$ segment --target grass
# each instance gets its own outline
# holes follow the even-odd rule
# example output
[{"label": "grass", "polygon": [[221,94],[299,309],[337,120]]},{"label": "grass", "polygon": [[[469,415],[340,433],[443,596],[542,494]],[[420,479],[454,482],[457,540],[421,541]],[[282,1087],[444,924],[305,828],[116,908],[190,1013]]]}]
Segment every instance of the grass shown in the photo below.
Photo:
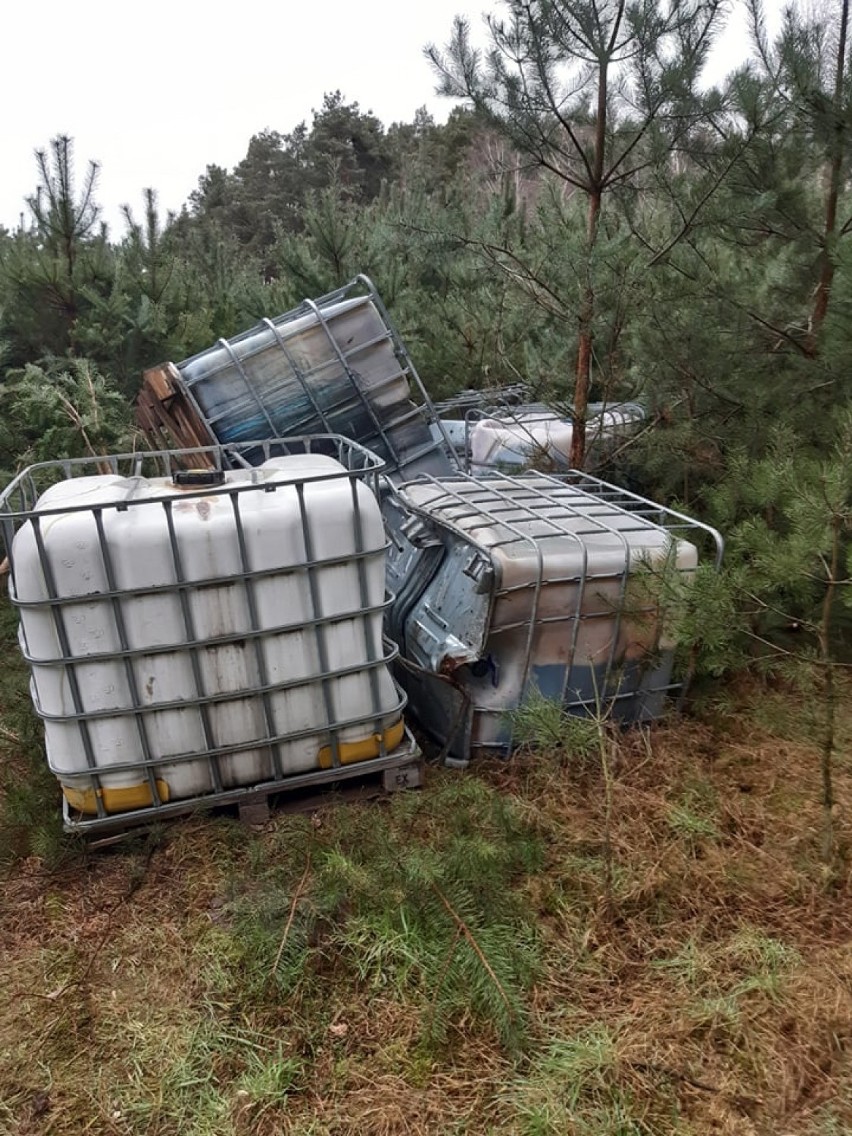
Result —
[{"label": "grass", "polygon": [[[10,604],[4,600],[0,604],[0,640],[4,653],[3,665],[0,669],[0,864],[32,854],[49,863],[55,863],[63,851],[60,810],[60,795],[56,781],[47,770],[41,725],[33,711],[29,695],[29,672],[17,648],[17,616]],[[6,577],[0,575],[0,587],[6,588]]]},{"label": "grass", "polygon": [[852,1042],[852,912],[848,847],[852,776],[848,756],[837,761],[839,860],[828,874],[819,861],[818,759],[784,691],[739,691],[737,705],[707,721],[680,721],[618,736],[605,772],[595,759],[565,761],[584,747],[574,733],[555,750],[458,773],[430,769],[424,790],[370,803],[330,803],[312,816],[280,814],[260,833],[225,818],[192,819],[96,854],[64,842],[54,825],[55,789],[39,772],[38,731],[25,732],[14,681],[3,679],[5,745],[4,882],[0,900],[0,1131],[15,1136],[201,1136],[487,1134],[518,1136],[699,1136],[703,1134],[835,1136],[852,1130],[849,1047]]}]

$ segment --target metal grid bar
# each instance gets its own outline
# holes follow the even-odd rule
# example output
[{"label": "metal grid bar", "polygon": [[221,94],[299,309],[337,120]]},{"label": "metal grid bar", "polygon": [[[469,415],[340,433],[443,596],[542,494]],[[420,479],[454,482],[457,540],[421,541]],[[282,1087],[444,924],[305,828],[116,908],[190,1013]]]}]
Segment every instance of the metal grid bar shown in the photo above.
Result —
[{"label": "metal grid bar", "polygon": [[[335,371],[335,362],[341,366],[349,379],[357,400],[374,420],[379,436],[382,430],[371,407],[365,400],[365,393],[358,383],[358,374],[348,365],[355,356],[390,338],[386,332],[357,344],[345,353],[329,331],[326,317],[318,311],[318,326],[324,326],[335,352],[334,358],[320,362],[315,367],[304,370],[295,366],[288,351],[285,356],[293,376],[300,384],[324,429],[335,433],[333,415],[351,405],[352,397],[346,394],[323,409],[316,400],[308,380],[319,378],[324,371]],[[237,357],[232,344],[221,339],[218,344],[226,347],[229,357],[241,376],[254,401],[261,410],[271,431],[276,434],[280,426],[270,417],[260,392],[250,378],[242,360]],[[394,385],[401,378],[408,378],[407,368],[402,368],[372,385],[370,392],[374,395]],[[388,421],[388,426],[396,426],[412,418],[420,417],[420,408],[414,408]],[[261,325],[270,329],[277,346],[281,347],[283,338],[280,329],[271,320],[263,319]],[[233,412],[207,415],[208,424],[214,425],[230,416]],[[191,385],[199,386],[201,380],[190,380]]]},{"label": "metal grid bar", "polygon": [[390,333],[397,357],[404,365],[407,372],[413,380],[420,397],[423,412],[427,426],[436,428],[440,435],[441,441],[435,443],[434,450],[440,450],[447,457],[453,469],[458,469],[459,465],[454,448],[433,403],[397,330],[384,303],[374,285],[371,278],[364,274],[359,274],[351,284],[360,284],[366,288],[369,296]]},{"label": "metal grid bar", "polygon": [[[524,493],[536,501],[546,501],[548,507],[562,507],[565,516],[588,521],[590,527],[561,530],[561,535],[590,535],[596,531],[608,531],[592,510],[598,501],[615,509],[642,519],[640,524],[620,527],[619,532],[646,532],[650,528],[667,533],[688,532],[708,538],[714,552],[714,564],[720,566],[724,551],[724,542],[717,530],[698,520],[581,471],[570,471],[562,477],[535,471],[521,475],[495,473],[484,476],[460,475],[449,478],[421,477],[399,487],[408,507],[430,519],[436,505],[431,501],[425,510],[411,502],[406,492],[409,487],[429,483],[450,493],[454,482],[469,487],[463,495],[456,495],[463,505],[492,501],[496,515],[500,510],[510,513],[525,512],[524,520],[548,526],[559,519],[550,514],[545,518],[540,512],[523,505]],[[507,499],[501,488],[501,483],[509,483],[517,488],[517,494]],[[567,493],[572,487],[585,493],[584,503],[578,503],[575,495]],[[471,543],[476,543],[469,533],[459,528],[460,534]],[[534,485],[534,480],[546,483],[547,492]],[[442,518],[442,522],[453,527],[452,518]],[[468,515],[475,516],[477,509],[471,508]],[[543,531],[542,536],[553,535]]]},{"label": "metal grid bar", "polygon": [[[144,717],[138,712],[142,704],[131,657],[126,653],[130,650],[122,605],[120,599],[113,595],[109,602],[122,653],[122,664],[131,700],[131,717],[136,727],[144,759],[145,773],[152,799],[155,804],[161,803],[158,787],[150,766],[152,751]],[[116,577],[109,542],[106,536],[103,520],[103,510],[97,507],[93,512],[100,551],[103,561],[108,587],[111,592],[116,592]],[[169,529],[173,556],[178,552],[173,531]],[[172,511],[168,510],[166,514],[170,517]],[[80,598],[74,597],[78,603]]]},{"label": "metal grid bar", "polygon": [[267,424],[271,435],[276,435],[278,431],[267,411],[265,406],[254,387],[238,356],[231,345],[226,339],[220,338],[217,342],[226,352],[231,360],[232,364],[237,370],[248,393],[256,404]]},{"label": "metal grid bar", "polygon": [[724,553],[724,540],[721,534],[711,526],[670,507],[656,503],[645,497],[579,470],[571,470],[559,478],[546,475],[555,483],[573,485],[631,512],[635,512],[648,518],[659,517],[657,524],[671,532],[683,530],[702,534],[714,548],[714,566],[720,569]]},{"label": "metal grid bar", "polygon": [[[36,463],[22,470],[0,494],[0,518],[6,556],[11,554],[12,537],[20,524],[30,519],[38,499],[45,489],[61,480],[107,472],[126,477],[170,477],[180,467],[181,460],[198,459],[199,467],[212,462],[209,468],[224,470],[232,468],[254,469],[258,463],[246,460],[244,454],[260,450],[263,460],[296,454],[321,454],[334,457],[348,472],[359,472],[375,494],[379,486],[379,476],[386,466],[383,460],[364,446],[333,433],[259,439],[166,451],[143,451],[93,458],[85,457]],[[39,510],[39,516],[89,511],[89,505],[69,505]],[[182,492],[183,499],[221,494],[220,488],[199,488]],[[303,476],[303,483],[336,480],[342,475],[334,471]],[[228,492],[257,492],[256,485],[228,485]],[[146,499],[149,503],[162,499],[153,496]]]},{"label": "metal grid bar", "polygon": [[494,389],[468,389],[448,398],[435,403],[435,409],[443,418],[455,413],[465,414],[470,410],[487,410],[493,408],[505,409],[510,412],[527,400],[529,393],[527,385],[523,383],[516,383]]},{"label": "metal grid bar", "polygon": [[79,818],[68,805],[67,801],[63,801],[63,817],[66,830],[85,834],[92,832],[105,835],[111,832],[120,832],[129,828],[149,826],[168,819],[209,811],[214,808],[238,804],[245,800],[324,785],[329,785],[355,778],[366,778],[389,769],[411,766],[420,759],[420,749],[406,726],[403,740],[393,752],[382,752],[380,756],[353,765],[290,775],[281,782],[269,781],[206,795],[202,798],[177,800],[124,814],[108,814],[101,818],[87,820]]},{"label": "metal grid bar", "polygon": [[[321,731],[313,724],[308,727],[251,738],[240,742],[213,746],[204,752],[185,752],[153,757],[143,760],[131,760],[97,768],[100,774],[133,773],[166,765],[177,765],[193,763],[210,757],[217,758],[231,757],[273,745],[278,745],[316,735]],[[334,729],[340,731],[365,724],[363,714],[340,717],[334,725]],[[388,717],[405,707],[405,697],[401,695],[395,708],[391,707],[385,712]],[[48,768],[57,776],[68,776],[67,772],[59,771],[49,762]],[[397,653],[393,651],[386,656],[385,663],[392,662]],[[285,785],[293,774],[284,774],[279,783]],[[211,794],[204,793],[197,796],[205,798]],[[354,669],[344,673],[358,673]],[[276,777],[263,779],[275,781]],[[188,706],[185,701],[182,706]],[[167,708],[174,709],[175,705]]]},{"label": "metal grid bar", "polygon": [[[521,691],[528,690],[535,634],[539,626],[538,615],[544,579],[544,558],[541,539],[554,535],[576,542],[580,553],[579,594],[573,614],[566,614],[565,620],[572,623],[571,643],[562,694],[564,700],[575,660],[586,585],[588,578],[588,549],[580,533],[567,528],[558,517],[542,516],[535,510],[519,503],[503,486],[529,493],[527,483],[512,478],[500,477],[501,485],[478,482],[471,478],[464,478],[465,488],[476,487],[471,494],[461,494],[457,482],[429,478],[418,479],[417,484],[429,484],[443,492],[436,501],[430,502],[428,516],[434,512],[445,513],[441,520],[491,559],[494,549],[518,542],[531,547],[537,560],[533,583],[524,585],[524,589],[534,588],[525,645]],[[595,527],[587,532],[604,531],[621,543],[624,555],[622,587],[612,650],[604,676],[604,686],[608,683],[621,615],[621,609],[630,563],[630,546],[622,532],[595,519]],[[485,544],[472,537],[460,521],[477,519],[485,516],[495,525],[512,533],[511,537]],[[551,531],[528,533],[518,527],[522,519]],[[500,588],[495,591],[492,601],[492,612],[497,600],[519,588]],[[451,518],[445,515],[449,501],[462,507],[461,516],[454,510]],[[566,510],[569,516],[584,516],[581,510]],[[499,627],[491,633],[503,633],[511,628]],[[550,503],[544,494],[536,497]],[[507,519],[506,514],[512,514],[513,520]]]},{"label": "metal grid bar", "polygon": [[269,329],[284,357],[292,373],[297,380],[303,392],[309,401],[318,419],[323,425],[323,429],[330,429],[329,424],[324,412],[316,398],[306,375],[297,364],[292,354],[289,350],[279,328],[269,318],[264,318],[260,322]]},{"label": "metal grid bar", "polygon": [[[350,488],[355,539],[355,562],[357,566],[361,612],[368,613],[371,609],[368,582],[365,569],[366,546],[363,520],[357,482],[353,477],[350,481]],[[371,614],[363,614],[360,618],[365,640],[367,658],[381,656],[375,630],[376,619]],[[381,695],[379,684],[379,672],[377,668],[370,668],[368,675],[373,708],[376,713],[376,732],[380,733],[380,717]]]},{"label": "metal grid bar", "polygon": [[[182,709],[190,705],[202,708],[243,701],[258,694],[272,694],[293,691],[313,685],[318,681],[332,681],[339,677],[364,673],[371,669],[379,670],[394,660],[397,653],[396,648],[388,649],[379,657],[349,666],[339,666],[298,679],[265,685],[255,684],[250,689],[214,694],[200,693],[189,702],[183,698],[135,707],[133,713],[142,716]],[[39,717],[46,721],[66,722],[73,721],[95,722],[127,716],[128,708],[115,708],[71,714],[54,714],[43,710],[36,701]],[[346,721],[345,725],[372,722],[376,714],[362,714],[355,722]],[[76,656],[67,661],[66,665],[84,664],[91,661],[89,656]],[[401,703],[380,712],[380,716],[389,716],[403,707]],[[136,657],[148,651],[138,651],[125,657]],[[320,732],[318,728],[312,727],[307,734]],[[298,732],[281,736],[288,737],[298,737]],[[183,648],[173,646],[172,654]],[[162,763],[166,759],[158,758],[157,762]],[[219,748],[211,744],[211,751]],[[112,771],[115,767],[110,765],[107,771]]]},{"label": "metal grid bar", "polygon": [[[386,452],[391,455],[395,465],[401,465],[401,457],[375,412],[372,402],[368,399],[356,374],[349,365],[349,360],[340,347],[322,311],[313,300],[305,300],[306,305],[314,314],[328,341],[334,354],[349,380],[359,402],[370,420],[377,434],[381,439]],[[384,335],[373,341],[373,343],[380,342],[390,336]]]},{"label": "metal grid bar", "polygon": [[[178,649],[225,646],[253,638],[282,635],[313,627],[322,623],[330,624],[347,621],[360,615],[363,609],[359,607],[348,611],[343,611],[332,616],[304,619],[289,623],[271,625],[265,628],[200,638],[190,638],[176,646],[170,643],[145,647],[145,656],[171,653]],[[80,662],[83,657],[87,663],[119,658],[126,654],[133,656],[139,653],[136,649],[130,648],[126,651],[116,650],[91,653],[85,656],[53,656],[46,658],[35,656],[23,649],[22,654],[25,660],[32,665],[47,666],[69,662]],[[46,600],[43,604],[37,601],[15,601],[15,606],[20,610],[64,607],[68,602],[65,598]],[[110,599],[113,595],[131,598],[154,593],[154,589],[136,590],[129,589],[126,593],[98,593],[97,600]],[[177,587],[160,586],[155,594],[177,594],[181,589],[190,593],[197,591],[191,582]],[[393,601],[393,596],[386,594],[385,599],[381,604],[370,605],[370,611],[376,613],[384,611]],[[264,579],[279,575],[273,571],[249,573],[249,578]],[[351,556],[322,562],[324,567],[351,562]],[[369,552],[361,559],[366,560],[383,554],[386,544],[380,553]]]},{"label": "metal grid bar", "polygon": [[[604,674],[604,690],[608,686],[614,663],[630,572],[631,550],[623,529],[619,529],[607,524],[598,517],[593,517],[594,522],[611,536],[620,539],[624,550],[625,559],[616,610],[616,621],[612,637],[612,645]],[[540,502],[547,505],[551,498],[529,482],[522,482],[517,478],[506,478],[511,484],[534,496]],[[571,653],[572,666],[575,654],[580,615],[575,622]],[[571,671],[571,667],[567,667],[562,692],[562,702],[566,698]],[[583,594],[588,574],[586,569],[581,586],[581,594],[578,601],[578,610],[582,609]]]},{"label": "metal grid bar", "polygon": [[[195,685],[195,703],[199,710],[206,751],[210,758],[209,769],[215,792],[221,792],[223,788],[221,769],[216,748],[215,737],[210,718],[203,676],[201,670],[198,652],[194,649],[190,654],[190,664]],[[195,642],[197,638],[186,578],[183,570],[182,559],[174,527],[174,518],[170,500],[164,504],[172,554],[178,583],[182,585],[179,589],[179,600],[185,635]]]},{"label": "metal grid bar", "polygon": [[[271,433],[288,433],[295,428],[336,430],[341,427],[335,418],[358,406],[369,424],[359,434],[366,443],[381,446],[393,477],[435,455],[439,455],[442,471],[459,469],[458,457],[414,366],[372,282],[363,274],[336,291],[314,300],[308,299],[292,311],[273,319],[264,318],[257,326],[216,345],[223,350],[223,361],[195,376],[193,367],[202,360],[209,363],[210,351],[202,352],[181,363],[177,368],[191,407],[216,434],[239,433],[240,416],[237,410],[211,405],[204,409],[201,402],[211,402],[204,389],[207,384],[218,381],[233,367]],[[333,355],[308,368],[298,365],[286,342],[287,330],[310,316],[315,323],[294,332],[294,338],[314,328],[322,330]],[[362,305],[371,307],[381,323],[381,331],[344,345],[335,331],[334,322]],[[356,367],[358,356],[386,342],[399,364],[396,371],[371,381],[368,390]],[[250,360],[274,345],[282,354],[283,368],[279,375],[268,375],[262,383],[252,378]],[[311,411],[293,416],[292,401],[276,403],[288,381],[295,381]],[[346,376],[346,393],[330,400],[318,398],[324,374]],[[402,452],[398,437],[400,431],[411,424],[423,427],[423,443]],[[408,395],[378,411],[382,395],[403,383]],[[262,347],[249,343],[263,331]]]},{"label": "metal grid bar", "polygon": [[[305,544],[306,569],[313,615],[315,619],[320,615],[321,601],[319,586],[316,575],[316,564],[313,551],[313,543],[305,504],[303,487],[297,486],[297,494],[302,526],[302,533]],[[316,643],[320,662],[321,680],[321,687],[327,722],[330,726],[335,717],[333,695],[329,678],[329,654],[325,626],[319,622],[317,626]],[[335,767],[341,766],[339,734],[332,729],[330,738],[332,754],[332,762]]]},{"label": "metal grid bar", "polygon": [[[96,808],[98,817],[106,816],[102,801],[99,769],[88,725],[84,720],[80,728],[82,745],[87,766],[90,772],[95,793]],[[48,594],[52,598],[57,598],[56,584],[50,560],[46,553],[39,516],[34,516],[32,520],[34,534]],[[70,643],[64,618],[64,609],[53,605],[51,612],[55,630],[63,655],[70,655]],[[72,667],[68,674],[69,687],[76,714],[83,714],[83,701],[76,674]],[[11,557],[11,539],[7,550],[10,566],[9,591],[11,602],[15,603],[15,583]],[[26,643],[26,629],[22,631]]]}]

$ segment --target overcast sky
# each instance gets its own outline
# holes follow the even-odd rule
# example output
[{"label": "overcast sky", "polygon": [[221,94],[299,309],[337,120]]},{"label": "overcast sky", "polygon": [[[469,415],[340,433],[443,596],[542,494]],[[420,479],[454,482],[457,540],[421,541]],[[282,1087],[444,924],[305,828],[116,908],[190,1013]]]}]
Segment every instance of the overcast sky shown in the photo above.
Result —
[{"label": "overcast sky", "polygon": [[[276,4],[255,0],[223,5],[190,3],[185,0],[151,0],[132,6],[109,0],[42,0],[37,6],[9,0],[3,7],[4,59],[0,75],[0,223],[14,228],[37,181],[33,152],[62,132],[74,138],[78,182],[90,158],[101,164],[97,196],[115,238],[122,234],[119,207],[126,202],[140,215],[143,187],[155,188],[163,211],[180,208],[209,163],[231,168],[244,156],[250,136],[266,128],[287,132],[321,106],[323,93],[337,89],[385,122],[408,121],[424,103],[442,121],[451,107],[433,94],[435,81],[421,50],[427,42],[446,43],[455,14],[465,14],[478,26],[483,12],[499,7],[488,0],[279,0]],[[736,62],[746,49],[742,29],[726,34],[721,51],[728,61]]]}]

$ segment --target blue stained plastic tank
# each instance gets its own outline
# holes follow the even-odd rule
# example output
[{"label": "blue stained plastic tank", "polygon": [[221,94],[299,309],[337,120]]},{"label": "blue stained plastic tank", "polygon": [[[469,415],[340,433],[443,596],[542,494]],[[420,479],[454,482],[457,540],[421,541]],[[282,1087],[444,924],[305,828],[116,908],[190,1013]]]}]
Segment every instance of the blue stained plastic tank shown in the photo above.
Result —
[{"label": "blue stained plastic tank", "polygon": [[332,433],[355,439],[385,460],[388,475],[394,480],[410,479],[426,472],[440,477],[459,468],[455,451],[440,426],[434,436],[430,426],[439,419],[375,289],[366,277],[360,277],[347,286],[315,301],[309,299],[291,312],[262,322],[230,340],[221,339],[211,348],[177,365],[182,383],[219,443],[302,435]]}]

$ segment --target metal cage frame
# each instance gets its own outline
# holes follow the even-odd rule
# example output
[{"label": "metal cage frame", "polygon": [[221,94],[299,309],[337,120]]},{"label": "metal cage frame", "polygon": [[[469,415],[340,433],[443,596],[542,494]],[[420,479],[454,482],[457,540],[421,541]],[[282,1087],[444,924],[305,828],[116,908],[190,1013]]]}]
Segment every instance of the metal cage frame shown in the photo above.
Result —
[{"label": "metal cage frame", "polygon": [[[22,635],[22,651],[30,666],[61,668],[70,689],[74,713],[56,716],[42,710],[33,684],[34,706],[41,719],[77,722],[87,767],[79,773],[91,780],[97,815],[76,814],[64,800],[65,828],[77,831],[116,829],[151,823],[168,816],[294,788],[368,774],[415,760],[420,752],[401,720],[407,698],[396,683],[397,701],[392,707],[380,706],[378,683],[379,668],[391,666],[398,649],[371,629],[371,616],[383,614],[394,598],[387,593],[379,606],[368,602],[366,561],[386,556],[387,540],[379,547],[366,548],[357,483],[364,482],[376,496],[384,463],[368,449],[337,435],[321,435],[167,451],[154,451],[40,463],[21,471],[0,495],[0,531],[9,561],[9,593],[17,609],[48,609],[60,648],[59,658],[33,658]],[[243,455],[260,451],[264,458],[316,453],[334,457],[345,469],[296,477],[285,484],[296,492],[306,557],[300,564],[283,569],[250,567],[239,505],[247,493],[274,492],[280,485],[249,481],[185,488],[179,498],[164,494],[106,504],[71,504],[37,510],[38,496],[51,484],[80,475],[112,473],[129,477],[168,476],[189,464],[215,470],[255,467]],[[222,576],[188,580],[183,573],[173,514],[175,502],[215,496],[230,497],[241,563],[239,578],[245,592],[251,627],[212,638],[196,635],[189,596],[200,589],[222,586]],[[108,586],[91,597],[108,606],[121,650],[81,654],[72,652],[65,620],[65,609],[90,597],[59,595],[45,548],[42,527],[52,516],[86,512],[93,517]],[[117,586],[103,514],[144,505],[164,509],[175,582],[123,590]],[[356,552],[329,559],[314,556],[305,504],[305,486],[326,481],[349,481]],[[128,637],[122,601],[159,593],[178,596],[184,637],[179,643],[133,648]],[[188,652],[196,696],[171,702],[143,703],[134,666],[136,658],[179,650]],[[205,692],[198,650],[238,642],[251,643],[260,686],[250,691]],[[258,580],[305,572],[312,605],[311,617],[273,627],[260,627],[256,590]],[[264,637],[306,628],[314,634],[320,673],[276,683],[269,682],[262,647]],[[199,709],[206,748],[202,753],[160,754],[152,751],[146,728],[147,715],[189,706]],[[76,673],[77,666],[119,658],[133,705],[129,708],[87,711]],[[216,745],[210,721],[211,705],[250,697],[259,699],[266,734],[237,744]],[[276,692],[314,684],[321,687],[326,722],[292,733],[276,733],[271,698]],[[98,761],[89,728],[94,720],[122,715],[134,721],[144,760],[106,765]],[[361,602],[354,610],[327,616],[320,615],[317,570],[355,561]],[[48,594],[45,600],[23,601],[17,597],[13,537],[26,523],[32,526]],[[213,790],[181,801],[164,799],[155,772],[159,766],[205,760]],[[328,732],[329,767],[293,774],[284,773],[281,760],[282,743]],[[146,780],[151,803],[123,813],[104,808],[103,776],[133,771]],[[328,629],[337,621],[362,618],[368,659],[353,666],[335,666],[328,642]],[[367,670],[372,705],[348,720],[335,719],[330,685],[339,677]],[[220,768],[222,758],[257,749],[269,751],[270,777],[239,788],[224,784]],[[377,742],[378,756],[345,764],[340,731],[362,724]],[[399,714],[402,740],[390,750],[381,727],[381,720]]]},{"label": "metal cage frame", "polygon": [[[458,733],[465,720],[467,741],[451,747],[452,735],[445,741],[464,764],[468,754],[458,751],[495,748],[512,751],[512,724],[505,744],[480,743],[473,737],[476,715],[508,715],[511,705],[497,711],[491,706],[478,705],[464,687],[462,666],[492,666],[488,659],[475,657],[472,640],[482,631],[481,647],[495,637],[512,632],[525,633],[520,704],[530,692],[535,634],[546,624],[563,624],[567,632],[565,675],[557,701],[570,713],[597,714],[637,697],[636,689],[621,689],[617,683],[616,649],[624,615],[627,589],[635,574],[635,552],[628,535],[656,530],[675,540],[685,537],[709,552],[712,565],[718,571],[724,552],[724,541],[718,531],[703,522],[586,473],[573,470],[558,477],[545,473],[460,475],[449,478],[421,477],[397,487],[391,496],[400,510],[419,519],[419,528],[410,522],[395,542],[397,556],[406,557],[407,588],[400,587],[400,604],[389,611],[391,633],[400,643],[404,682],[409,692],[411,711],[428,727],[428,720],[446,722],[446,705],[439,714],[424,709],[431,697],[446,703],[449,687],[469,703],[459,711]],[[484,564],[493,565],[495,548],[515,546],[537,563],[533,580],[492,589],[483,627],[466,622],[468,609],[436,611],[426,596],[440,573],[437,546],[449,547],[449,533]],[[581,695],[571,687],[582,620],[614,616],[612,644],[598,690]],[[423,612],[425,637],[447,635],[447,643],[455,646],[442,658],[433,658],[429,667],[412,663],[403,628],[414,610]],[[579,551],[580,569],[576,574],[546,579],[542,542],[555,537],[571,542]],[[602,534],[622,548],[623,568],[597,578],[591,570],[584,538]],[[612,611],[583,615],[583,596],[596,578],[619,581],[619,595]],[[575,609],[544,617],[539,615],[544,588],[574,584],[579,588]],[[518,622],[493,627],[491,621],[500,602],[518,590],[532,591],[528,614]],[[484,544],[473,536],[463,522],[481,518],[501,534],[500,539]],[[423,584],[416,592],[410,582],[418,569],[412,547],[423,548]],[[664,695],[684,688],[684,679],[648,688],[648,695]],[[436,491],[426,505],[412,499],[411,489],[427,486]],[[626,522],[617,527],[607,521],[616,510]],[[465,575],[482,570],[471,563]]]},{"label": "metal cage frame", "polygon": [[[272,438],[295,428],[264,386],[253,376],[245,353],[248,343],[265,333],[267,344],[281,352],[282,372],[294,380],[311,411],[312,423],[294,426],[301,433],[342,433],[340,416],[348,407],[358,406],[369,426],[370,436],[358,433],[364,444],[379,452],[385,463],[385,472],[392,480],[403,480],[412,475],[412,468],[427,460],[443,473],[459,468],[455,450],[440,421],[439,415],[393,322],[371,279],[362,273],[348,283],[316,299],[306,299],[295,308],[275,318],[264,318],[251,328],[228,339],[220,338],[215,345],[175,365],[183,394],[198,419],[222,443],[220,423],[226,418],[203,407],[202,386],[211,376],[193,377],[192,368],[220,348],[242,389],[241,394],[246,406],[252,406]],[[319,397],[321,373],[329,367],[327,361],[306,370],[300,365],[285,337],[289,327],[307,316],[315,320],[330,348],[332,360],[345,380],[342,397],[325,406]],[[335,333],[334,321],[341,305],[372,304],[383,327],[379,335],[352,343],[342,343]],[[398,363],[397,369],[366,391],[359,374],[358,360],[366,351],[387,341]],[[377,411],[376,396],[401,380],[408,384],[409,396],[386,417]],[[398,433],[413,424],[424,427],[423,445],[409,453],[399,446]]]}]

